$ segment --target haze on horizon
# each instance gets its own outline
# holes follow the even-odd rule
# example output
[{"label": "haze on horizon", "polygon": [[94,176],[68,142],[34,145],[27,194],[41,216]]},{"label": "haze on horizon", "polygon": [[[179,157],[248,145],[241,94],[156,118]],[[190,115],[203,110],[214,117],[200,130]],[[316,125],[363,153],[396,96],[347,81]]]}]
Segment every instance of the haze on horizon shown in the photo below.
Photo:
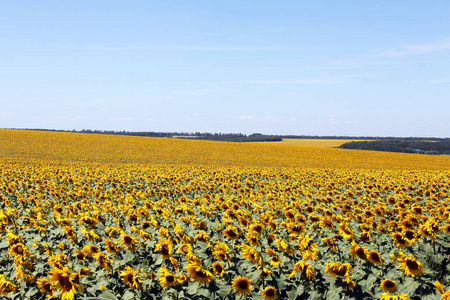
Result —
[{"label": "haze on horizon", "polygon": [[15,1],[0,0],[0,128],[23,128],[116,130],[121,131],[253,133],[288,135],[384,136],[450,137],[450,34],[449,1],[283,1],[68,1]]}]

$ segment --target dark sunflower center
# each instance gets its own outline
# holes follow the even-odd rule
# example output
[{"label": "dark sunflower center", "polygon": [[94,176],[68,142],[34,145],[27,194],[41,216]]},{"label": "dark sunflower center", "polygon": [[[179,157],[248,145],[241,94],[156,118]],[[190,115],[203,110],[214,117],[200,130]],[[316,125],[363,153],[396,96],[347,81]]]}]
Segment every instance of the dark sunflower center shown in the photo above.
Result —
[{"label": "dark sunflower center", "polygon": [[380,261],[380,255],[379,257],[378,253],[371,253],[371,256],[372,260],[377,261],[377,262]]},{"label": "dark sunflower center", "polygon": [[406,238],[411,239],[415,238],[414,237],[414,233],[411,231],[406,231],[405,234]]},{"label": "dark sunflower center", "polygon": [[44,290],[48,292],[51,292],[52,291],[51,288],[52,287],[50,283],[45,283],[43,286]]},{"label": "dark sunflower center", "polygon": [[386,281],[384,285],[385,285],[386,288],[393,288],[395,285],[395,283],[391,281]]},{"label": "dark sunflower center", "polygon": [[127,244],[131,244],[132,240],[129,236],[125,236],[124,239],[125,243]]},{"label": "dark sunflower center", "polygon": [[395,236],[397,243],[402,244],[404,244],[406,242],[403,236],[400,235],[396,235],[396,238]]},{"label": "dark sunflower center", "polygon": [[199,277],[207,277],[207,274],[202,270],[198,270],[200,271],[196,271],[196,276]]},{"label": "dark sunflower center", "polygon": [[266,296],[271,297],[275,296],[275,291],[272,289],[268,289],[266,292]]},{"label": "dark sunflower center", "polygon": [[72,289],[72,283],[69,278],[65,277],[61,277],[60,280],[60,282],[64,290],[68,290],[67,291]]},{"label": "dark sunflower center", "polygon": [[74,283],[79,284],[80,276],[77,274],[76,274],[73,280]]},{"label": "dark sunflower center", "polygon": [[175,281],[175,277],[172,275],[168,275],[167,277],[166,275],[166,281],[170,283],[176,282]]},{"label": "dark sunflower center", "polygon": [[298,225],[294,225],[296,226],[292,226],[294,227],[292,228],[294,232],[301,232],[302,231],[302,227]]},{"label": "dark sunflower center", "polygon": [[240,289],[244,290],[248,289],[249,285],[247,281],[245,280],[241,280],[239,281],[238,281],[237,285]]},{"label": "dark sunflower center", "polygon": [[356,250],[356,254],[359,256],[364,256],[365,254],[365,252],[363,248],[359,248]]},{"label": "dark sunflower center", "polygon": [[164,255],[168,255],[169,254],[169,250],[166,245],[164,245],[161,250],[161,253]]},{"label": "dark sunflower center", "polygon": [[407,259],[406,262],[406,264],[408,268],[409,269],[414,271],[419,269],[419,267],[416,261]]},{"label": "dark sunflower center", "polygon": [[231,237],[236,237],[237,234],[232,230],[230,230],[226,233]]}]

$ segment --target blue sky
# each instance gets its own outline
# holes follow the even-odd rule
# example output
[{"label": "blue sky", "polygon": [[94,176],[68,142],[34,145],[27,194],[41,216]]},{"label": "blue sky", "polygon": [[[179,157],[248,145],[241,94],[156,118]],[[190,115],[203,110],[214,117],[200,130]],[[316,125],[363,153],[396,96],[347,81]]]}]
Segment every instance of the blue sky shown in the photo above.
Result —
[{"label": "blue sky", "polygon": [[450,137],[450,1],[158,1],[0,1],[0,128],[88,129],[142,131],[228,132],[309,135],[401,136]]}]

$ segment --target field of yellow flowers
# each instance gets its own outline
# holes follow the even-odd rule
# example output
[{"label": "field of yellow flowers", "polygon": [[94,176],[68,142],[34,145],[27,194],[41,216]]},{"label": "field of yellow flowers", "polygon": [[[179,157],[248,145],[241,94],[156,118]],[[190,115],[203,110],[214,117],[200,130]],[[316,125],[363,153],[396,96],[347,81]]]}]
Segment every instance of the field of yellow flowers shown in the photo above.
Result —
[{"label": "field of yellow flowers", "polygon": [[14,299],[269,299],[450,299],[450,157],[337,149],[322,147],[220,142],[0,129],[0,298]]}]

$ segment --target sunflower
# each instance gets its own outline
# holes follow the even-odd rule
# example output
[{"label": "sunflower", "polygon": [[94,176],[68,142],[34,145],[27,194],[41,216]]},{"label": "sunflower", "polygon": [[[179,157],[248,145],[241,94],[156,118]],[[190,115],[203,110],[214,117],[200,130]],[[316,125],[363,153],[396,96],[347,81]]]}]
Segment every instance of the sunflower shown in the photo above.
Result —
[{"label": "sunflower", "polygon": [[163,287],[164,288],[180,284],[181,282],[178,277],[178,276],[171,273],[168,269],[163,266],[160,269],[160,277],[159,282],[162,288]]},{"label": "sunflower", "polygon": [[237,227],[227,227],[227,228],[223,230],[222,234],[226,237],[232,240],[234,240],[238,239],[239,235],[239,231]]},{"label": "sunflower", "polygon": [[38,278],[36,281],[37,284],[40,292],[50,298],[54,297],[53,296],[54,288],[50,281],[44,278]]},{"label": "sunflower", "polygon": [[30,253],[28,249],[25,245],[21,243],[17,243],[17,244],[12,245],[8,251],[11,256],[20,255],[24,257],[27,257],[29,254]]},{"label": "sunflower", "polygon": [[83,253],[88,256],[92,256],[97,253],[99,252],[99,250],[95,245],[89,244],[82,248]]},{"label": "sunflower", "polygon": [[16,276],[16,280],[22,279],[26,282],[31,282],[35,280],[35,277],[31,274],[28,273],[23,270],[22,266],[18,266],[17,268],[16,266],[16,271],[17,275]]},{"label": "sunflower", "polygon": [[190,277],[200,283],[204,283],[209,284],[213,279],[213,274],[210,272],[204,269],[197,264],[195,263],[189,263],[186,268],[187,268],[187,272]]},{"label": "sunflower", "polygon": [[183,243],[177,250],[176,252],[178,253],[182,253],[186,254],[192,252],[192,246],[189,244]]},{"label": "sunflower", "polygon": [[360,240],[364,242],[369,243],[371,242],[371,236],[370,232],[366,231],[360,233]]},{"label": "sunflower", "polygon": [[145,230],[146,230],[146,229],[151,227],[151,223],[148,221],[144,221],[140,224],[142,225],[142,229]]},{"label": "sunflower", "polygon": [[283,238],[279,238],[275,240],[277,241],[276,242],[279,250],[287,254],[293,254],[295,251],[295,249],[294,249],[287,244],[286,241],[283,240]]},{"label": "sunflower", "polygon": [[337,252],[337,249],[333,239],[328,237],[327,238],[323,238],[322,240],[332,252]]},{"label": "sunflower", "polygon": [[367,258],[367,251],[365,247],[361,247],[358,245],[357,245],[355,241],[352,241],[351,244],[350,251],[350,255],[354,257],[358,257],[361,259],[366,260]]},{"label": "sunflower", "polygon": [[346,222],[341,222],[339,225],[339,233],[344,239],[348,240],[352,239],[354,235],[354,231],[350,228]]},{"label": "sunflower", "polygon": [[239,294],[243,295],[250,294],[253,286],[252,283],[252,281],[247,277],[237,276],[239,277],[235,277],[232,281],[232,288]]},{"label": "sunflower", "polygon": [[173,258],[175,257],[170,257],[170,259],[169,259],[174,268],[176,272],[179,272],[180,268],[179,270],[179,265],[177,259]]},{"label": "sunflower", "polygon": [[419,226],[419,230],[420,234],[426,237],[430,237],[433,241],[434,240],[437,238],[437,235],[433,229],[426,223]]},{"label": "sunflower", "polygon": [[73,299],[77,291],[71,275],[68,267],[61,268],[53,267],[49,273],[49,279],[54,285],[57,290],[58,288],[62,300],[69,300]]},{"label": "sunflower", "polygon": [[294,268],[292,272],[286,276],[291,277],[295,275],[295,273],[300,272],[302,273],[302,277],[305,277],[306,279],[311,280],[315,278],[314,269],[309,263],[302,261],[298,261],[298,262],[294,264]]},{"label": "sunflower", "polygon": [[80,224],[83,223],[87,225],[92,229],[97,223],[99,221],[91,217],[87,216],[83,216],[82,219],[81,217],[78,223]]},{"label": "sunflower", "polygon": [[160,252],[162,256],[164,259],[168,259],[171,257],[173,248],[173,245],[171,241],[166,239],[161,239],[163,240],[158,241],[155,246],[154,252]]},{"label": "sunflower", "polygon": [[254,263],[258,265],[264,265],[264,262],[259,252],[252,247],[245,244],[242,244],[242,253],[244,257],[245,258],[250,260]]},{"label": "sunflower", "polygon": [[305,231],[305,229],[303,225],[298,223],[289,223],[287,226],[288,231],[291,233],[300,234]]},{"label": "sunflower", "polygon": [[81,250],[78,249],[73,252],[76,256],[78,260],[85,260],[86,258],[85,252],[84,252]]},{"label": "sunflower", "polygon": [[151,234],[147,232],[144,230],[139,230],[138,234],[144,239],[150,241],[152,240],[152,238]]},{"label": "sunflower", "polygon": [[434,283],[435,288],[436,288],[440,294],[444,294],[445,292],[445,290],[441,283],[437,280]]},{"label": "sunflower", "polygon": [[400,269],[403,270],[406,275],[412,277],[419,276],[423,275],[423,268],[424,264],[416,260],[416,258],[411,254],[408,256],[401,254],[398,259],[400,262]]},{"label": "sunflower", "polygon": [[410,246],[409,240],[405,238],[402,234],[398,232],[394,232],[391,236],[393,239],[395,243],[398,248],[405,248],[409,246]]},{"label": "sunflower", "polygon": [[383,291],[392,292],[396,291],[397,289],[397,283],[389,279],[385,279],[381,282],[380,286]]},{"label": "sunflower", "polygon": [[357,284],[355,281],[351,280],[351,278],[350,276],[346,276],[346,278],[342,278],[341,276],[341,280],[344,285],[346,290],[351,290],[355,288]]},{"label": "sunflower", "polygon": [[262,290],[262,295],[263,299],[268,300],[273,300],[278,299],[277,291],[275,287],[269,286]]},{"label": "sunflower", "polygon": [[212,265],[212,267],[215,273],[215,275],[217,275],[221,277],[224,275],[225,271],[225,270],[221,263],[219,262],[214,262]]},{"label": "sunflower", "polygon": [[127,266],[125,271],[120,271],[120,277],[121,275],[123,281],[130,287],[134,289],[141,289],[142,286],[140,282],[137,277],[138,276],[138,272],[139,271],[135,270],[129,266]]},{"label": "sunflower", "polygon": [[205,243],[209,242],[210,236],[207,232],[199,230],[194,238],[196,240],[201,241]]},{"label": "sunflower", "polygon": [[372,251],[368,251],[366,255],[367,260],[368,260],[372,263],[376,265],[380,265],[383,264],[383,261],[381,256],[380,253],[374,250],[370,250]]},{"label": "sunflower", "polygon": [[115,254],[117,254],[120,250],[120,246],[119,248],[118,242],[107,239],[105,239],[105,250],[110,253]]},{"label": "sunflower", "polygon": [[270,265],[271,265],[275,267],[278,267],[281,263],[281,258],[280,260],[279,256],[275,256],[269,261]]},{"label": "sunflower", "polygon": [[414,231],[407,229],[402,232],[404,236],[408,241],[411,245],[415,240],[416,242],[416,233]]},{"label": "sunflower", "polygon": [[310,260],[317,260],[318,256],[318,249],[313,246],[314,247],[309,247],[311,248],[305,251],[304,251],[302,259],[305,261]]},{"label": "sunflower", "polygon": [[91,274],[91,273],[89,268],[84,267],[82,268],[78,271],[78,274],[82,277],[86,276],[90,276]]},{"label": "sunflower", "polygon": [[106,229],[106,233],[109,237],[113,238],[117,238],[118,237],[120,232],[119,231],[117,228],[113,227],[111,227],[107,226]]},{"label": "sunflower", "polygon": [[122,233],[121,236],[121,244],[122,244],[126,247],[128,251],[135,251],[136,249],[136,244],[140,243],[139,242],[136,238],[130,235],[128,235],[124,233]]},{"label": "sunflower", "polygon": [[89,231],[84,227],[82,227],[81,230],[84,235],[85,235],[86,239],[90,241],[101,240],[101,238],[93,229]]},{"label": "sunflower", "polygon": [[66,233],[67,239],[70,240],[74,241],[74,243],[77,239],[77,235],[74,229],[70,226],[66,226],[65,225],[64,230]]},{"label": "sunflower", "polygon": [[258,269],[258,270],[262,270],[260,276],[258,277],[262,278],[265,278],[272,274],[272,271],[264,267],[259,266]]},{"label": "sunflower", "polygon": [[352,266],[348,263],[344,263],[334,262],[330,261],[325,267],[325,270],[330,276],[335,277],[340,276],[344,276],[348,275],[351,270],[352,270]]},{"label": "sunflower", "polygon": [[13,283],[7,280],[5,276],[4,275],[0,275],[0,294],[5,295],[6,295],[12,292],[16,292],[17,288],[17,286]]},{"label": "sunflower", "polygon": [[267,247],[265,250],[265,253],[273,256],[277,256],[277,255],[276,251],[272,248],[271,247]]},{"label": "sunflower", "polygon": [[409,299],[408,294],[397,295],[393,295],[386,293],[382,293],[380,300],[410,300],[410,297]]},{"label": "sunflower", "polygon": [[110,261],[105,254],[98,252],[100,253],[96,253],[93,257],[101,267],[107,270],[111,270]]},{"label": "sunflower", "polygon": [[322,228],[326,228],[332,230],[334,229],[334,225],[333,221],[329,218],[328,217],[324,217],[321,219],[320,226]]},{"label": "sunflower", "polygon": [[260,234],[255,231],[251,230],[250,229],[247,233],[246,238],[247,242],[252,245],[261,246],[259,235]]},{"label": "sunflower", "polygon": [[53,255],[48,257],[48,263],[52,265],[54,265],[60,268],[61,268],[65,265],[68,264],[68,258],[63,254],[56,254],[58,255]]},{"label": "sunflower", "polygon": [[441,299],[444,300],[450,300],[450,290],[442,294]]},{"label": "sunflower", "polygon": [[202,262],[202,260],[191,252],[186,254],[186,258],[190,264],[191,263],[192,263],[200,265]]}]

